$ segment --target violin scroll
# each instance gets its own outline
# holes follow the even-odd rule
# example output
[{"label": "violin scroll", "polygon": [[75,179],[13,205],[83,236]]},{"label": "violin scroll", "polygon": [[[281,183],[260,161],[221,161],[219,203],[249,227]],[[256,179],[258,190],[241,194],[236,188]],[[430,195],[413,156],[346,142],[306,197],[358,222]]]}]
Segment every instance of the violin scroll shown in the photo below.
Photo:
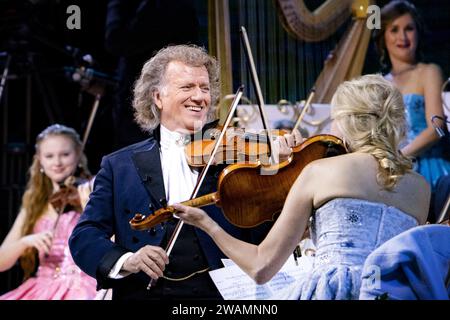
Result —
[{"label": "violin scroll", "polygon": [[137,230],[145,230],[150,229],[156,226],[161,223],[166,221],[173,217],[173,215],[176,211],[171,205],[165,208],[161,208],[152,214],[146,216],[137,212],[134,217],[129,221],[131,228]]},{"label": "violin scroll", "polygon": [[[137,212],[134,217],[129,221],[131,228],[137,230],[143,230],[150,229],[172,218],[177,211],[173,206],[168,206],[166,205],[154,212],[155,213],[146,216]],[[208,205],[214,203],[218,205],[219,200],[214,193],[210,193],[181,203],[188,206],[196,207],[200,207]]]}]

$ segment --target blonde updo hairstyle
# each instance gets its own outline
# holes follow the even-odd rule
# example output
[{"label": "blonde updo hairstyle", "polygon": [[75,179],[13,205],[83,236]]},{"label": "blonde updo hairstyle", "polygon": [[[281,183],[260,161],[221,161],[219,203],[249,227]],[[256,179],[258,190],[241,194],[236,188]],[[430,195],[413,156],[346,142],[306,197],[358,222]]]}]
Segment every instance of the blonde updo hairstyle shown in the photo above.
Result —
[{"label": "blonde updo hairstyle", "polygon": [[205,67],[208,73],[210,83],[211,105],[208,111],[207,120],[210,121],[215,119],[216,115],[216,106],[219,96],[219,66],[217,60],[209,55],[204,48],[194,45],[176,45],[163,48],[144,65],[139,78],[135,83],[133,104],[135,120],[144,131],[150,131],[156,128],[160,122],[160,111],[154,102],[153,95],[154,91],[161,91],[164,84],[164,78],[167,67],[170,62],[175,61],[181,62],[192,67]]},{"label": "blonde updo hairstyle", "polygon": [[412,169],[412,160],[401,153],[399,149],[399,144],[405,137],[406,128],[405,109],[401,93],[391,83],[379,75],[366,75],[356,79],[342,83],[338,88],[331,101],[332,108],[331,115],[351,151],[368,153],[374,156],[379,164],[379,172],[377,176],[377,181],[383,188],[391,190],[403,174]]}]

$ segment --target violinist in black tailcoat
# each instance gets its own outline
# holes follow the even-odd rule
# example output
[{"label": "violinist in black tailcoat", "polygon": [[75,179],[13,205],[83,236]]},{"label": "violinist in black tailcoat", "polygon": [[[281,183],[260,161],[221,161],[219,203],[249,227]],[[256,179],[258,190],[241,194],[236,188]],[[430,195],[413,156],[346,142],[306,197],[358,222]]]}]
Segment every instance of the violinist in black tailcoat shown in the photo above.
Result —
[{"label": "violinist in black tailcoat", "polygon": [[[205,49],[192,45],[168,46],[161,50],[143,66],[140,76],[135,85],[133,105],[137,123],[150,134],[147,139],[104,157],[94,184],[94,188],[82,218],[74,230],[70,240],[70,248],[75,262],[87,273],[97,279],[98,288],[113,288],[113,299],[170,299],[174,298],[221,299],[207,271],[221,267],[220,259],[225,257],[207,234],[190,226],[183,226],[169,258],[164,249],[177,221],[171,221],[148,232],[132,230],[129,223],[136,213],[147,214],[166,205],[189,199],[199,176],[199,172],[188,165],[184,150],[184,143],[191,134],[202,132],[215,125],[215,106],[219,92],[219,78],[217,61],[206,53]],[[229,224],[218,207],[208,206],[205,211],[226,230],[237,237],[257,244],[263,239],[270,225],[249,229],[241,229]],[[209,170],[198,196],[215,191],[221,167],[217,166]],[[279,139],[284,152],[300,140],[298,135],[289,135]],[[151,278],[158,280],[150,290],[146,290]],[[115,234],[115,242],[109,239]]]}]

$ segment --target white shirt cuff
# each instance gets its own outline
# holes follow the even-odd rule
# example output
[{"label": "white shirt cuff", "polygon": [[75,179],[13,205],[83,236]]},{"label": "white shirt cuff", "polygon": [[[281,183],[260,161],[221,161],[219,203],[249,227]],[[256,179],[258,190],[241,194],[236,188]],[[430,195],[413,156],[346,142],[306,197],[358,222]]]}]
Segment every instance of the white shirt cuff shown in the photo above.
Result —
[{"label": "white shirt cuff", "polygon": [[116,279],[120,279],[125,277],[132,273],[131,272],[125,271],[121,271],[121,269],[123,265],[128,258],[134,254],[132,252],[128,252],[121,256],[118,260],[114,265],[108,275],[109,278]]}]

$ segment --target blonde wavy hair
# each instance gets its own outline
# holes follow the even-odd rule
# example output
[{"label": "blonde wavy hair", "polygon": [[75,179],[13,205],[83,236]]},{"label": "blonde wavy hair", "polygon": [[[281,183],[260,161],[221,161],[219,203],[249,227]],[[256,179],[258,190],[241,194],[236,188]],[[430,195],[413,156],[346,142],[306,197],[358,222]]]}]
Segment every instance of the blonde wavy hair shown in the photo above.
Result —
[{"label": "blonde wavy hair", "polygon": [[338,88],[331,101],[332,108],[331,113],[332,119],[336,120],[336,124],[351,151],[363,152],[368,153],[375,157],[379,164],[379,171],[377,175],[377,182],[385,189],[392,190],[399,178],[412,168],[412,162],[410,158],[403,155],[399,149],[399,143],[405,138],[406,128],[406,121],[405,108],[401,94],[392,83],[386,80],[380,75],[367,75],[342,83]]},{"label": "blonde wavy hair", "polygon": [[156,128],[160,122],[160,112],[155,103],[153,97],[153,92],[161,90],[164,83],[165,72],[169,63],[173,61],[181,62],[192,67],[200,67],[205,66],[209,76],[211,100],[211,105],[208,111],[208,121],[216,119],[216,106],[219,96],[219,66],[217,60],[208,54],[205,49],[194,45],[176,45],[164,48],[144,64],[140,76],[134,86],[134,95],[133,104],[135,120],[144,131],[150,131]]},{"label": "blonde wavy hair", "polygon": [[[47,209],[49,199],[53,192],[53,187],[52,182],[41,170],[41,165],[39,161],[39,149],[42,142],[49,137],[54,136],[63,136],[72,140],[77,153],[80,157],[78,168],[79,172],[76,175],[87,179],[90,175],[87,165],[87,159],[85,155],[82,151],[82,143],[78,134],[74,129],[60,124],[55,124],[48,127],[37,136],[35,147],[35,153],[32,164],[28,172],[29,178],[22,200],[21,210],[25,210],[26,218],[22,230],[22,236],[31,234],[37,221]],[[20,259],[21,266],[24,271],[24,279],[30,278],[36,267],[36,249],[29,247],[22,255]]]}]

